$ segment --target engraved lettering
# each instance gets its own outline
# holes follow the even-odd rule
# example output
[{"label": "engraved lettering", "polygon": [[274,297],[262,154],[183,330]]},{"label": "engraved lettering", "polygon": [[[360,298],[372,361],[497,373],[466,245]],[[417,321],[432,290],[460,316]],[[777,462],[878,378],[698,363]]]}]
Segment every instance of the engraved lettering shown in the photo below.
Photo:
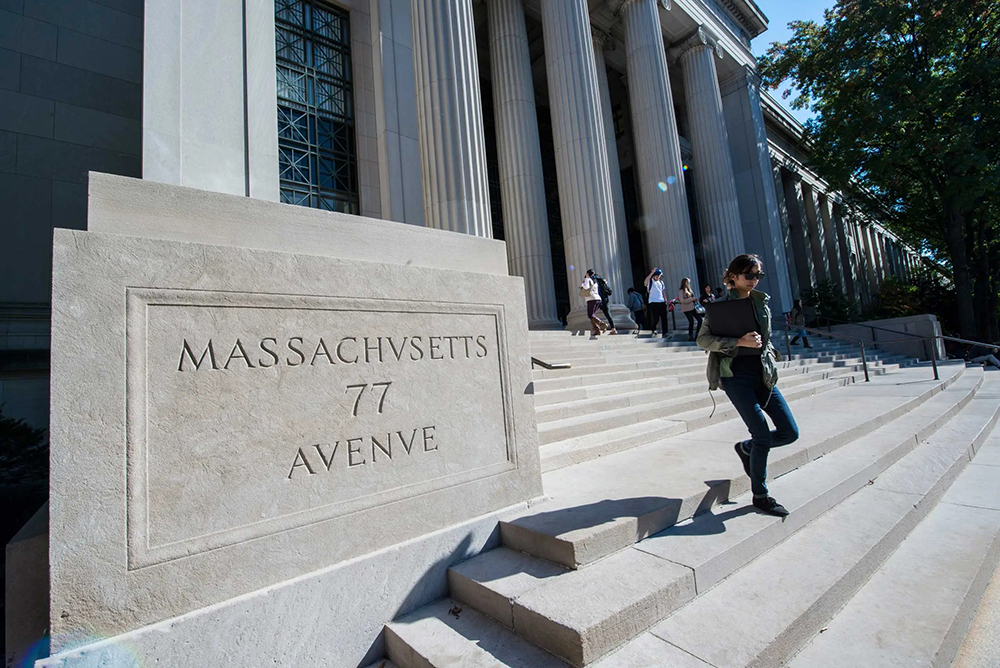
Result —
[{"label": "engraved lettering", "polygon": [[369,338],[364,336],[365,359],[366,363],[370,363],[371,359],[369,353],[374,352],[378,352],[378,362],[382,363],[382,337],[377,337],[377,343],[373,346],[369,344]]},{"label": "engraved lettering", "polygon": [[397,361],[401,361],[401,357],[405,349],[406,344],[408,340],[408,337],[403,337],[403,341],[398,350],[396,348],[393,342],[392,337],[387,337],[387,340],[394,356]]},{"label": "engraved lettering", "polygon": [[417,342],[422,342],[422,337],[416,336],[411,338],[410,342],[411,346],[420,356],[414,357],[412,351],[410,356],[411,360],[416,361],[422,360],[424,356],[424,352],[422,348]]},{"label": "engraved lettering", "polygon": [[386,446],[383,446],[381,442],[374,436],[371,437],[372,445],[372,459],[373,465],[376,461],[376,452],[380,450],[391,460],[392,459],[391,448],[391,433],[387,433]]},{"label": "engraved lettering", "polygon": [[414,428],[409,441],[409,442],[406,441],[403,435],[402,431],[397,431],[400,440],[407,454],[409,455],[418,430]]},{"label": "engraved lettering", "polygon": [[357,339],[354,337],[346,337],[339,342],[337,346],[336,353],[337,356],[340,361],[349,364],[356,364],[359,360],[359,356],[356,354],[353,359],[346,359],[343,355],[342,348],[346,342],[350,341],[356,343]]},{"label": "engraved lettering", "polygon": [[310,362],[310,366],[314,365],[318,356],[325,356],[327,359],[329,364],[334,364],[334,360],[331,356],[323,339],[321,337]]},{"label": "engraved lettering", "polygon": [[358,384],[354,385],[347,385],[347,392],[350,392],[351,389],[358,389],[358,394],[353,407],[352,416],[356,417],[358,413],[358,409],[361,397],[367,387],[367,384]]},{"label": "engraved lettering", "polygon": [[388,388],[392,384],[391,380],[390,382],[384,382],[372,383],[373,391],[375,387],[382,387],[382,393],[379,402],[377,411],[380,415],[383,411],[383,407]]},{"label": "engraved lettering", "polygon": [[296,468],[303,467],[307,470],[310,475],[314,475],[316,473],[309,464],[301,448],[299,448],[295,459],[288,475],[288,479],[291,479]]},{"label": "engraved lettering", "polygon": [[200,357],[196,360],[188,342],[184,338],[182,351],[178,368],[178,371],[184,371],[184,364],[185,356],[188,357],[196,370],[200,369],[202,363],[203,363],[207,354],[209,357],[212,369],[218,369],[218,367],[214,351],[212,340],[210,338],[206,348],[202,353]]},{"label": "engraved lettering", "polygon": [[293,345],[293,342],[298,341],[300,344],[304,342],[302,337],[291,337],[287,343],[287,348],[298,355],[299,360],[295,362],[290,358],[286,358],[287,365],[294,367],[304,363],[305,359],[305,356],[301,350]]},{"label": "engraved lettering", "polygon": [[354,462],[354,455],[356,454],[361,455],[361,448],[359,444],[357,447],[352,446],[352,443],[356,443],[360,444],[364,442],[362,438],[354,438],[352,439],[347,439],[349,467],[353,467],[363,465],[366,463],[363,456],[359,462]]},{"label": "engraved lettering", "polygon": [[261,350],[271,356],[272,360],[271,364],[265,364],[265,360],[261,359],[258,360],[258,365],[262,368],[269,368],[279,363],[280,359],[276,351],[265,346],[265,343],[272,342],[277,345],[277,338],[268,337],[261,340],[259,346]]},{"label": "engraved lettering", "polygon": [[460,338],[453,336],[446,337],[449,343],[449,351],[451,359],[455,359],[454,347],[455,339]]},{"label": "engraved lettering", "polygon": [[335,441],[333,448],[333,451],[328,460],[324,454],[320,444],[314,444],[313,446],[317,451],[327,471],[329,471],[334,461],[335,456],[339,446],[339,441]]},{"label": "engraved lettering", "polygon": [[246,352],[240,339],[237,339],[232,351],[223,368],[224,370],[228,370],[230,362],[235,359],[243,359],[248,368],[255,368],[251,362]]},{"label": "engraved lettering", "polygon": [[430,443],[434,441],[434,434],[435,426],[430,426],[428,427],[423,427],[422,430],[423,434],[424,450],[426,452],[437,450],[437,444],[435,443],[433,447],[430,447]]},{"label": "engraved lettering", "polygon": [[486,337],[482,335],[476,336],[476,345],[480,348],[481,352],[477,350],[477,357],[482,358],[487,356],[488,352],[487,348],[485,344]]},{"label": "engraved lettering", "polygon": [[443,355],[435,357],[435,352],[439,350],[440,346],[440,343],[435,343],[435,341],[440,341],[442,337],[429,336],[430,356],[431,359],[444,359]]},{"label": "engraved lettering", "polygon": [[469,345],[473,340],[473,336],[462,336],[461,339],[463,340],[465,348],[466,359],[470,359],[470,352]]}]

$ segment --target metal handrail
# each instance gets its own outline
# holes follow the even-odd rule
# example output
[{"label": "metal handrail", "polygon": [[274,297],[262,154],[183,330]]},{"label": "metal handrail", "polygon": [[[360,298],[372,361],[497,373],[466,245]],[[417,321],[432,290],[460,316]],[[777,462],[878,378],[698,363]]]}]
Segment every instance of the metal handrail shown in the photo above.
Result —
[{"label": "metal handrail", "polygon": [[549,363],[534,357],[531,357],[531,361],[532,367],[539,366],[546,370],[568,369],[572,368],[570,363]]},{"label": "metal handrail", "polygon": [[[809,332],[813,332],[819,335],[823,335],[857,344],[860,348],[863,369],[866,383],[870,381],[870,377],[865,352],[865,341],[851,337],[830,332],[823,332],[820,330],[804,326],[792,325],[796,330]],[[788,333],[789,328],[787,325],[784,329],[787,355],[788,359],[791,360],[790,340]],[[936,373],[936,366],[935,369],[935,377],[937,380]]]}]

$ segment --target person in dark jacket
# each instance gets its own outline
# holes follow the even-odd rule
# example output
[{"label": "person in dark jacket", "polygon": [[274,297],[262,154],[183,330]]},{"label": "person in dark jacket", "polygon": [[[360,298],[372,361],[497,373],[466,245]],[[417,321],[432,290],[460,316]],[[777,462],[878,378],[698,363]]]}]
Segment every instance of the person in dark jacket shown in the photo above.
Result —
[{"label": "person in dark jacket", "polygon": [[601,299],[600,309],[604,314],[608,324],[608,334],[618,334],[614,322],[609,309],[609,298],[612,293],[612,289],[603,277],[595,273],[593,279],[597,282],[599,294]]},{"label": "person in dark jacket", "polygon": [[[710,352],[707,373],[711,391],[721,386],[744,422],[751,436],[749,440],[737,442],[734,448],[750,481],[754,506],[765,513],[783,517],[789,512],[769,495],[766,480],[767,457],[771,448],[789,444],[797,440],[799,433],[794,418],[777,385],[777,361],[781,357],[771,344],[769,296],[755,289],[763,273],[761,259],[755,255],[744,254],[732,259],[722,281],[729,288],[728,299],[750,299],[753,303],[757,327],[739,338],[717,336],[712,332],[710,316],[705,317],[697,339],[698,346]],[[771,431],[764,414],[770,418],[775,428]]]},{"label": "person in dark jacket", "polygon": [[793,300],[793,307],[790,313],[792,327],[797,329],[797,334],[791,339],[790,344],[796,344],[800,337],[805,348],[811,348],[805,330],[801,328],[805,327],[805,319],[803,307],[800,299]]},{"label": "person in dark jacket", "polygon": [[628,296],[625,304],[630,310],[638,328],[637,332],[642,330],[644,326],[644,319],[643,314],[644,306],[644,302],[639,292],[630,286],[627,291]]}]

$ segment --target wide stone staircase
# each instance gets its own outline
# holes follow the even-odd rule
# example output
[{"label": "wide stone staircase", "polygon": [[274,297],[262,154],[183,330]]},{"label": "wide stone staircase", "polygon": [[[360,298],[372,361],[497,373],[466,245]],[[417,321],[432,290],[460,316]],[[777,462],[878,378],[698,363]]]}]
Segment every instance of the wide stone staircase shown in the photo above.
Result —
[{"label": "wide stone staircase", "polygon": [[1000,430],[993,429],[1000,412],[1000,373],[954,363],[941,363],[936,381],[929,365],[867,350],[870,383],[864,383],[859,350],[836,341],[811,339],[813,349],[796,346],[780,366],[780,386],[800,427],[799,441],[772,451],[769,463],[770,492],[792,512],[785,520],[757,513],[750,504],[749,482],[732,447],[747,431],[722,392],[707,392],[705,354],[691,344],[623,335],[597,338],[547,331],[532,334],[532,357],[572,368],[533,371],[545,498],[500,526],[502,546],[455,565],[448,572],[449,596],[386,625],[386,668],[473,666],[540,668],[560,666],[638,667],[853,666],[949,666],[958,653],[1000,556]]}]

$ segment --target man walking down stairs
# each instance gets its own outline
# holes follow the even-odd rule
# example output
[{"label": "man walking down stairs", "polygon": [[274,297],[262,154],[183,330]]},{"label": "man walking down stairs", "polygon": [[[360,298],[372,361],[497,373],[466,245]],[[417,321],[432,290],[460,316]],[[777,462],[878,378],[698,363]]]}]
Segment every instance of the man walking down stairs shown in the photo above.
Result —
[{"label": "man walking down stairs", "polygon": [[929,367],[879,352],[867,355],[871,381],[864,384],[858,351],[832,341],[813,340],[814,348],[781,363],[781,388],[800,421],[800,441],[772,453],[768,477],[791,515],[783,519],[756,513],[749,503],[749,483],[731,446],[746,431],[724,396],[710,397],[704,387],[704,354],[686,345],[624,336],[593,341],[559,332],[533,333],[532,356],[548,361],[571,362],[572,369],[534,371],[534,386],[546,499],[499,526],[502,545],[449,568],[448,597],[399,618],[385,627],[386,657],[402,668],[436,666],[744,667],[749,666],[950,666],[959,654],[967,663],[986,653],[975,640],[991,608],[975,615],[1000,556],[1000,404],[1000,372],[947,362],[936,382]]}]

